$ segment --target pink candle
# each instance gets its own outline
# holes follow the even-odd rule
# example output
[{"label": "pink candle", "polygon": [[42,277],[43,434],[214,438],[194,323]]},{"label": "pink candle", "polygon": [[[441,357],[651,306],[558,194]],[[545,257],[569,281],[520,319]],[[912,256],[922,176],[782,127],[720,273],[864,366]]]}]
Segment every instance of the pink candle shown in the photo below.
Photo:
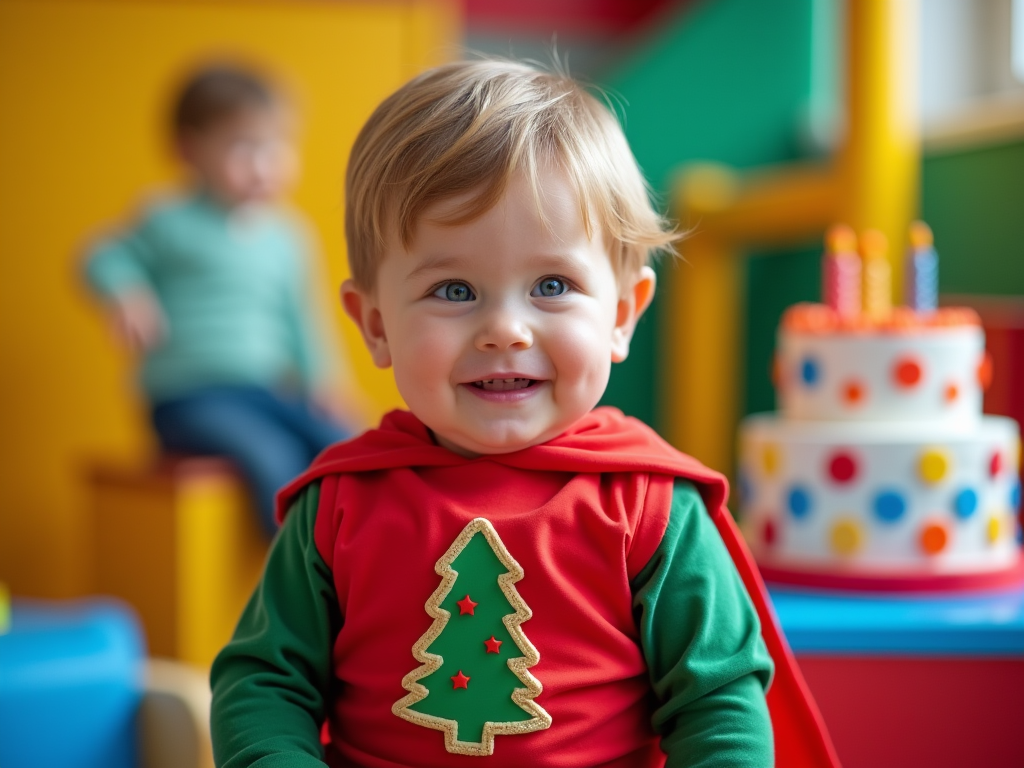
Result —
[{"label": "pink candle", "polygon": [[861,311],[861,262],[856,252],[856,237],[852,229],[845,225],[838,224],[831,227],[826,234],[826,246],[822,266],[822,298],[824,303],[833,309],[842,317],[855,317]]}]

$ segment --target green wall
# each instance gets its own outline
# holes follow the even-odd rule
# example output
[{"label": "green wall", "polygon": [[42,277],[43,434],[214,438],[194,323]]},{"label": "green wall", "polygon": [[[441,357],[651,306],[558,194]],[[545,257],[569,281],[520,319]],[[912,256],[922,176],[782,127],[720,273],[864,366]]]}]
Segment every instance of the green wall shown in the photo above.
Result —
[{"label": "green wall", "polygon": [[[743,168],[804,157],[810,116],[821,113],[822,71],[829,71],[828,52],[820,50],[820,24],[833,5],[826,0],[702,0],[665,19],[654,36],[625,56],[600,83],[623,102],[626,134],[662,208],[668,204],[673,179],[683,165],[694,160],[712,160]],[[660,373],[656,351],[662,306],[658,298],[639,327],[629,359],[615,368],[605,401],[657,426]],[[681,270],[684,278],[688,267],[682,262],[664,262],[658,271]],[[811,66],[816,56],[825,60],[819,67]],[[680,222],[686,228],[700,222]]]},{"label": "green wall", "polygon": [[922,214],[934,231],[936,248],[940,257],[940,291],[947,293],[995,294],[1024,296],[1024,135],[1015,140],[991,146],[925,155],[922,171]]},{"label": "green wall", "polygon": [[771,379],[771,368],[777,328],[784,310],[794,303],[804,301],[819,301],[821,276],[820,266],[821,244],[815,241],[797,252],[759,255],[749,259],[745,273],[746,280],[747,314],[745,320],[746,343],[743,363],[744,373],[744,394],[740,412],[745,414],[775,410],[775,394]]}]

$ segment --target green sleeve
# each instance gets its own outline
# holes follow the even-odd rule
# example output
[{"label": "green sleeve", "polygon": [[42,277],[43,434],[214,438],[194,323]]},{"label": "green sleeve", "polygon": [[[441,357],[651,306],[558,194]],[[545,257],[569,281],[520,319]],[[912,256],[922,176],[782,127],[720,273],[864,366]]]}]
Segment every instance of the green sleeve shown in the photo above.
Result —
[{"label": "green sleeve", "polygon": [[93,248],[85,263],[85,276],[92,288],[102,296],[111,297],[130,289],[141,288],[152,290],[152,281],[150,276],[149,265],[152,260],[152,251],[147,224],[143,224],[138,228],[118,237],[105,239]]},{"label": "green sleeve", "polygon": [[774,765],[772,728],[764,697],[774,668],[761,636],[759,619],[731,559],[693,484],[677,479],[667,529],[658,550],[632,584],[634,604],[641,636],[641,644],[659,703],[652,720],[667,756],[667,768],[709,768],[722,766],[759,768]]},{"label": "green sleeve", "polygon": [[331,676],[331,649],[342,624],[331,573],[315,548],[314,532],[320,487],[311,485],[293,505],[271,549],[261,581],[241,617],[233,637],[214,662],[211,673],[213,695],[211,723],[215,764],[229,768],[256,766],[263,768],[303,768],[323,765],[320,735]]}]

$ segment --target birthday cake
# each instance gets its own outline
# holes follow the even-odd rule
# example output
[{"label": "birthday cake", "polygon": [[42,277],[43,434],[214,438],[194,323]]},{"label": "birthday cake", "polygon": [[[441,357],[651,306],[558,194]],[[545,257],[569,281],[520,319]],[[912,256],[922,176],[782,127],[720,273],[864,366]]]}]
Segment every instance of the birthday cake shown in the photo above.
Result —
[{"label": "birthday cake", "polygon": [[907,265],[907,306],[891,307],[884,241],[879,233],[863,233],[859,255],[852,230],[832,228],[823,262],[823,304],[797,304],[785,312],[778,333],[774,376],[781,413],[751,415],[740,427],[741,521],[754,554],[767,580],[843,588],[922,589],[996,585],[1024,577],[1018,534],[1020,440],[1018,426],[1012,419],[982,415],[982,395],[992,370],[978,316],[970,309],[936,307],[936,258],[928,228],[918,222],[913,227]]}]

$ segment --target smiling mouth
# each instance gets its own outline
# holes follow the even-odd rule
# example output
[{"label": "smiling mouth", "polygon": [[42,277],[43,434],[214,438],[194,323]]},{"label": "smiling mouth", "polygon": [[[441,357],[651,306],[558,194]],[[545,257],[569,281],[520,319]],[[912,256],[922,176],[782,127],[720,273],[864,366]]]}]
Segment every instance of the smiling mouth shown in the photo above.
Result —
[{"label": "smiling mouth", "polygon": [[472,382],[472,386],[487,391],[495,391],[499,392],[520,390],[528,388],[537,383],[537,380],[526,378],[505,378],[503,379],[489,379],[476,381]]}]

